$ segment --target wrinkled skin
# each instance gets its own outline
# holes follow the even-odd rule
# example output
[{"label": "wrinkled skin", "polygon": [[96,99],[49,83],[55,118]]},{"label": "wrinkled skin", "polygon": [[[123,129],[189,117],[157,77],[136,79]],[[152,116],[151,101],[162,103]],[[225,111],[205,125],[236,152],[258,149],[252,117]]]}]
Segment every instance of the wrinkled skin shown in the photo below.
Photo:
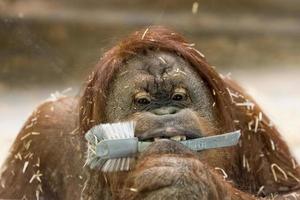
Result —
[{"label": "wrinkled skin", "polygon": [[[129,60],[115,75],[110,87],[105,110],[105,122],[111,122],[134,120],[136,124],[136,135],[141,140],[154,140],[154,138],[165,138],[156,141],[144,152],[137,156],[135,164],[130,172],[120,172],[104,174],[98,170],[92,170],[87,167],[83,167],[85,162],[86,142],[78,130],[78,98],[66,98],[44,104],[37,109],[28,120],[18,136],[2,169],[0,192],[0,199],[59,199],[63,200],[84,199],[94,200],[107,199],[200,199],[208,200],[223,199],[259,199],[239,189],[236,185],[239,178],[235,173],[237,168],[236,147],[208,150],[201,152],[194,152],[169,138],[177,135],[186,136],[186,139],[220,134],[220,119],[214,105],[213,95],[206,84],[187,62],[175,54],[158,51],[148,51]],[[215,169],[224,169],[228,178],[224,180],[222,171]],[[28,134],[32,132],[40,134]]]},{"label": "wrinkled skin", "polygon": [[[142,139],[151,139],[154,137],[170,137],[190,132],[200,137],[217,134],[218,132],[218,120],[215,109],[213,106],[213,98],[205,83],[182,58],[163,52],[147,52],[144,54],[128,61],[125,67],[116,75],[108,101],[106,113],[107,113],[107,122],[132,120],[136,122],[136,136]],[[163,142],[157,142],[151,149],[147,151],[147,156],[141,156],[144,158],[136,168],[135,172],[129,175],[129,182],[133,184],[132,188],[136,188],[139,192],[138,199],[145,194],[147,199],[160,199],[172,198],[199,199],[200,197],[204,199],[219,199],[216,188],[220,187],[220,185],[215,185],[203,162],[223,167],[224,160],[222,158],[227,158],[227,151],[208,151],[201,153],[192,152],[185,149],[178,143],[170,145],[168,141]],[[147,93],[151,99],[151,103],[144,105],[140,105],[136,103],[134,97],[140,94]],[[181,100],[172,100],[172,95],[180,89],[184,89],[187,95],[186,99]],[[150,151],[153,147],[156,151]],[[210,190],[215,191],[209,193]]]},{"label": "wrinkled skin", "polygon": [[160,140],[162,141],[155,142],[141,158],[136,168],[126,181],[126,187],[135,189],[131,192],[123,191],[123,199],[199,199],[203,199],[207,200],[212,199],[229,199],[229,195],[217,177],[211,174],[209,170],[197,157],[194,152],[192,152],[176,142],[168,140]]}]

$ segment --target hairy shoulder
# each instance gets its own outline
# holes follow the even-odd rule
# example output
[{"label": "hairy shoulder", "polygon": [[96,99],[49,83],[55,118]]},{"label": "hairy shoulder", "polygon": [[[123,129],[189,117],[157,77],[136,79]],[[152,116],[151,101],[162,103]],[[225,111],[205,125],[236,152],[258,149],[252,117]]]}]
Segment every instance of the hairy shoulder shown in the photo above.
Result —
[{"label": "hairy shoulder", "polygon": [[[55,101],[49,101],[42,104],[35,110],[24,125],[11,147],[10,152],[2,168],[2,173],[1,178],[3,191],[0,186],[0,198],[11,199],[20,199],[24,197],[27,199],[33,199],[38,198],[41,190],[45,191],[45,194],[41,194],[46,199],[66,199],[60,195],[65,195],[61,188],[64,183],[68,185],[73,179],[68,178],[68,176],[63,176],[64,170],[67,169],[73,173],[80,174],[84,163],[84,143],[77,133],[77,129],[78,113],[77,108],[78,100],[75,98],[62,98]],[[81,179],[77,178],[76,183],[81,184]],[[75,168],[72,166],[80,166]]]},{"label": "hairy shoulder", "polygon": [[48,101],[42,104],[34,111],[25,124],[22,129],[22,132],[26,132],[32,130],[37,131],[41,129],[45,132],[52,132],[57,133],[58,130],[60,130],[59,132],[63,133],[72,131],[77,126],[78,114],[78,99],[73,97],[66,97],[53,101]]},{"label": "hairy shoulder", "polygon": [[22,152],[26,150],[26,152],[29,150],[38,152],[42,149],[51,149],[52,152],[55,146],[63,144],[64,140],[69,140],[69,138],[77,134],[78,130],[78,110],[78,98],[67,97],[66,98],[62,98],[55,101],[48,101],[40,105],[31,115],[23,126],[18,135],[13,145],[10,153],[15,154]]}]

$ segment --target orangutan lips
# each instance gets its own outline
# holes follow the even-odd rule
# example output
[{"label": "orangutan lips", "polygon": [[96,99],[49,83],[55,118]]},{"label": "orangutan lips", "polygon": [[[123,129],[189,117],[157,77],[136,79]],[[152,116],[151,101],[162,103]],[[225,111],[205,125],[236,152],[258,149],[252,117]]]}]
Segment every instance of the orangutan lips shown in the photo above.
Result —
[{"label": "orangutan lips", "polygon": [[[153,142],[143,141],[139,141],[140,138],[134,137],[134,122],[121,122],[123,123],[108,124],[104,124],[93,127],[86,135],[86,139],[88,140],[88,154],[86,163],[92,168],[99,167],[104,171],[120,171],[129,170],[130,163],[138,152],[142,152],[150,146]],[[174,139],[190,149],[196,151],[214,148],[226,147],[236,145],[240,136],[240,131],[233,132],[227,133],[224,134],[181,141],[181,135],[177,135],[169,137],[170,139]]]}]

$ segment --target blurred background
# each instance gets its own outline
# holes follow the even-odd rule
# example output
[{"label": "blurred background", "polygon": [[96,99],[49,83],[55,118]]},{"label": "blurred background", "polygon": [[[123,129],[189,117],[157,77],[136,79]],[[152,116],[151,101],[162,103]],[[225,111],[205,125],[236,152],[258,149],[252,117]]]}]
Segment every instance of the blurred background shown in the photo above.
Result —
[{"label": "blurred background", "polygon": [[290,146],[293,153],[300,160],[300,14],[300,0],[294,0],[183,0],[81,0],[0,0],[0,164],[5,157],[10,146],[26,119],[37,105],[50,98],[56,98],[63,95],[78,95],[83,82],[104,51],[111,47],[128,34],[138,29],[152,25],[164,25],[170,27],[186,36],[204,54],[208,60],[219,72],[236,80],[253,96],[280,129],[283,136]]}]

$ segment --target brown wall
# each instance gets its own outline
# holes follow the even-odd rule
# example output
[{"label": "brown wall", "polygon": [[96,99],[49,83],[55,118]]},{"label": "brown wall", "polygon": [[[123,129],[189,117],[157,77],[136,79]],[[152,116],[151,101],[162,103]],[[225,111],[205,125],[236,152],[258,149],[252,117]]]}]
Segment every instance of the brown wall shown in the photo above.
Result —
[{"label": "brown wall", "polygon": [[97,61],[103,51],[110,47],[127,34],[142,27],[157,24],[169,26],[182,33],[201,50],[212,64],[220,68],[259,68],[283,66],[294,67],[299,67],[300,61],[300,0],[266,0],[262,1],[254,0],[199,0],[199,9],[197,15],[191,12],[192,4],[196,1],[184,0],[154,0],[148,1],[134,0],[130,1],[118,0],[87,0],[83,1],[75,0],[48,1],[36,0],[0,1],[0,85],[13,85],[23,86],[35,84],[55,84],[82,79]]}]

